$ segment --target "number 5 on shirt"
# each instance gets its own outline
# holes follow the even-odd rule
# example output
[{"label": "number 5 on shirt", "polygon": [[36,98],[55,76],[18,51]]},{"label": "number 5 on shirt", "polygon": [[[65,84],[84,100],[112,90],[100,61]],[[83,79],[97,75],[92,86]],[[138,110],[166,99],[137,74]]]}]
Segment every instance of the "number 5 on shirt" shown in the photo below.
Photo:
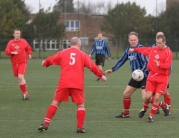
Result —
[{"label": "number 5 on shirt", "polygon": [[76,53],[70,53],[70,60],[72,60],[68,63],[71,65],[74,65],[75,63],[75,57]]}]

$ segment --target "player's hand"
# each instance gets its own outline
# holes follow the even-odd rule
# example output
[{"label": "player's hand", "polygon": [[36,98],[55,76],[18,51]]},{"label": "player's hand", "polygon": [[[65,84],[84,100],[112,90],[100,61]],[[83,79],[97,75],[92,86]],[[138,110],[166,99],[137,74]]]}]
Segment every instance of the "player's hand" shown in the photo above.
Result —
[{"label": "player's hand", "polygon": [[160,65],[159,61],[155,60],[154,61],[157,67],[161,66]]},{"label": "player's hand", "polygon": [[110,70],[106,70],[105,73],[105,74],[109,75],[110,74],[113,72],[112,69],[108,69]]},{"label": "player's hand", "polygon": [[106,81],[107,81],[107,77],[103,75],[102,74],[101,80]]},{"label": "player's hand", "polygon": [[108,58],[109,62],[111,59],[112,58]]},{"label": "player's hand", "polygon": [[42,61],[42,66],[44,66],[44,64],[45,60]]},{"label": "player's hand", "polygon": [[91,54],[89,54],[90,59],[91,58]]},{"label": "player's hand", "polygon": [[134,52],[134,49],[133,48],[129,48],[128,52],[130,53]]},{"label": "player's hand", "polygon": [[13,51],[12,53],[11,51],[11,54],[16,55],[19,53],[17,51]]},{"label": "player's hand", "polygon": [[32,57],[32,55],[28,55],[29,59],[33,58]]}]

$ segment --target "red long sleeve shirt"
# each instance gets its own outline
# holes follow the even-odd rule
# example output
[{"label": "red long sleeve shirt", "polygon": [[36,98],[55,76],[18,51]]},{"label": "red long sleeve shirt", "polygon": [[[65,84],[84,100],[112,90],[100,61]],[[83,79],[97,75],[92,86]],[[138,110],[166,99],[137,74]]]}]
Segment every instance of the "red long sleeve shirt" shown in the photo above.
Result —
[{"label": "red long sleeve shirt", "polygon": [[96,76],[101,77],[102,77],[103,73],[102,72],[94,63],[89,56],[80,50],[75,48],[67,48],[69,49],[63,50],[54,55],[47,58],[43,64],[43,66],[47,67],[51,65],[58,65],[61,67],[59,83],[57,85],[63,88],[75,88],[83,90],[84,88],[84,67],[86,67],[90,69]]},{"label": "red long sleeve shirt", "polygon": [[[25,62],[26,64],[27,60],[27,54],[30,55],[32,54],[32,49],[26,40],[21,38],[20,40],[14,40],[14,39],[9,41],[6,47],[5,52],[7,55],[11,56],[11,62],[14,63],[18,63]],[[17,55],[11,54],[11,52],[15,52],[16,50],[18,53]]]},{"label": "red long sleeve shirt", "polygon": [[[162,74],[164,75],[168,75],[166,76],[170,75],[170,70],[172,62],[172,54],[171,50],[167,47],[163,48],[165,49],[159,49],[156,45],[155,47],[149,48],[148,47],[136,48],[133,50],[136,52],[138,52],[144,55],[149,57],[148,64],[147,66],[149,70],[153,72],[154,73]],[[159,63],[159,68],[154,61],[155,60],[157,60]]]}]

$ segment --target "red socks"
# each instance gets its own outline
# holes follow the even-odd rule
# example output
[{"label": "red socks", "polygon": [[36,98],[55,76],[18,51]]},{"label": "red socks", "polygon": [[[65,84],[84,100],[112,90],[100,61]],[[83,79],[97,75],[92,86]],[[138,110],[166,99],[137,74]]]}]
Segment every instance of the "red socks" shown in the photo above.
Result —
[{"label": "red socks", "polygon": [[[58,108],[58,106],[52,103],[47,110],[46,115],[44,120],[43,125],[49,125],[51,120],[56,113],[56,112]],[[78,107],[76,115],[77,117],[77,128],[83,128],[85,116],[86,114],[85,108],[83,106],[79,106],[81,107]]]},{"label": "red socks", "polygon": [[86,112],[84,106],[81,106],[77,108],[76,116],[77,118],[77,128],[83,128],[85,118]]},{"label": "red socks", "polygon": [[129,115],[130,106],[131,102],[131,98],[123,98],[123,102],[124,110],[124,114]]},{"label": "red socks", "polygon": [[150,111],[149,117],[151,117],[152,118],[155,114],[159,107],[158,105],[152,104],[152,107]]},{"label": "red socks", "polygon": [[23,84],[19,85],[19,86],[21,90],[22,94],[24,94],[28,91],[27,90],[26,84]]},{"label": "red socks", "polygon": [[169,105],[171,105],[171,96],[169,95],[164,95],[164,102]]},{"label": "red socks", "polygon": [[51,120],[56,113],[56,112],[58,108],[58,106],[52,103],[47,110],[46,114],[43,125],[49,125]]},{"label": "red socks", "polygon": [[146,111],[148,108],[149,103],[147,102],[143,102],[143,109]]}]

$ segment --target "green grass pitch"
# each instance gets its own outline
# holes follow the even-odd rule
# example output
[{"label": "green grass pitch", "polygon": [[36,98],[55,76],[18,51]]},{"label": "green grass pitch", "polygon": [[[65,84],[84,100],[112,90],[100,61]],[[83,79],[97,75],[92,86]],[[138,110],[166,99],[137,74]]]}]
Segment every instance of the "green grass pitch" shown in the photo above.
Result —
[{"label": "green grass pitch", "polygon": [[[178,88],[179,88],[178,81],[179,62],[177,60],[173,61],[173,70],[170,82],[170,91],[172,98],[171,114],[167,117],[165,117],[162,111],[159,115],[155,115],[153,123],[147,123],[148,111],[142,119],[137,117],[142,105],[141,93],[139,89],[133,94],[130,114],[131,118],[117,119],[114,116],[122,112],[123,108],[122,101],[122,94],[131,76],[131,72],[128,62],[118,70],[112,74],[107,76],[109,80],[106,82],[97,82],[95,76],[91,74],[87,68],[85,71],[85,84],[86,102],[85,104],[87,113],[86,117],[85,126],[86,134],[76,134],[76,106],[72,104],[70,98],[68,103],[62,103],[50,125],[48,131],[40,133],[37,129],[43,121],[47,108],[51,102],[57,84],[59,73],[59,67],[55,67],[55,66],[47,68],[41,66],[41,60],[35,59],[29,60],[28,68],[25,76],[27,83],[30,96],[30,100],[26,101],[23,101],[21,95],[16,78],[13,78],[10,61],[7,59],[0,59],[0,113],[0,138],[78,138],[144,138],[178,138],[179,119]],[[108,61],[106,59],[104,70],[110,68],[115,64],[116,60]]]}]

